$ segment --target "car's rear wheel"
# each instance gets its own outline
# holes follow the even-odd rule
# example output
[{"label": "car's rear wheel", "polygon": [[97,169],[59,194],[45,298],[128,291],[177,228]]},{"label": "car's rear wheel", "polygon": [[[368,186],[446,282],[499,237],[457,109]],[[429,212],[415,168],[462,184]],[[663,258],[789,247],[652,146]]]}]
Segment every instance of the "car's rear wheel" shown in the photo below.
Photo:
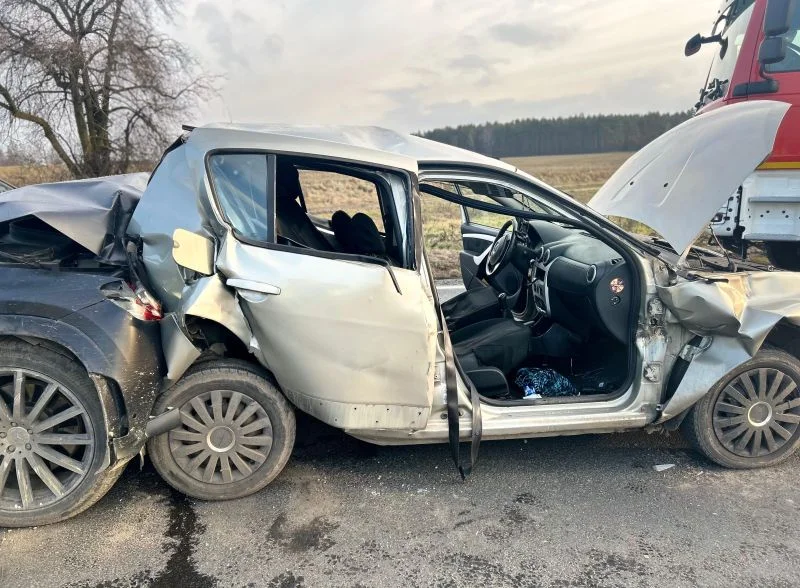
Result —
[{"label": "car's rear wheel", "polygon": [[224,500],[245,497],[267,486],[285,468],[294,444],[296,427],[293,409],[266,372],[248,363],[234,360],[207,361],[189,372],[158,399],[155,410],[157,414],[175,406],[180,410],[182,426],[148,441],[148,451],[154,466],[167,483],[181,492],[193,497],[208,500]]},{"label": "car's rear wheel", "polygon": [[742,469],[771,466],[787,459],[800,447],[800,364],[796,358],[782,351],[769,349],[760,351],[756,356],[721,379],[692,410],[684,423],[684,429],[688,437],[699,450],[712,460],[726,467]]},{"label": "car's rear wheel", "polygon": [[94,386],[83,367],[63,355],[48,349],[13,340],[0,342],[0,526],[9,527],[37,526],[57,522],[78,514],[99,500],[117,480],[122,468],[100,471],[105,455],[107,439],[102,408]]}]

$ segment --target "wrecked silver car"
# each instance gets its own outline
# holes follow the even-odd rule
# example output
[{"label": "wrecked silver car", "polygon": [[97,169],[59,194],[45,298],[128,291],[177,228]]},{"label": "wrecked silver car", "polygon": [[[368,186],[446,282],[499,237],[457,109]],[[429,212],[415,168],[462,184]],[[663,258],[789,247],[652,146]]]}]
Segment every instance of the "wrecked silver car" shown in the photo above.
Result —
[{"label": "wrecked silver car", "polygon": [[[131,451],[105,451],[122,436],[138,451],[147,437],[147,452],[164,480],[184,493],[207,500],[245,497],[269,484],[288,462],[295,438],[294,410],[301,410],[364,441],[385,445],[448,442],[461,476],[469,475],[483,440],[682,427],[697,448],[714,462],[733,468],[762,467],[787,459],[800,445],[800,275],[774,271],[693,246],[722,200],[769,155],[787,104],[754,100],[711,112],[683,123],[632,157],[586,206],[505,163],[462,150],[378,128],[215,125],[190,129],[168,149],[138,198],[124,198],[133,189],[110,191],[102,206],[85,203],[91,196],[76,183],[18,189],[5,195],[0,214],[7,235],[0,240],[6,272],[52,272],[53,280],[76,271],[109,276],[100,289],[104,298],[139,312],[129,320],[159,325],[161,358],[144,371],[161,377],[159,390],[134,392],[105,375],[110,392],[100,400],[124,417],[124,430],[115,430],[88,408],[101,391],[93,368],[66,342],[3,328],[8,345],[42,345],[90,374],[83,384],[23,363],[19,355],[1,354],[0,400],[0,525],[40,524],[64,518],[91,504],[106,491],[83,482],[131,457]],[[461,218],[460,266],[466,292],[440,304],[424,236],[425,204],[448,202]],[[13,250],[15,224],[24,221],[67,237],[84,257],[36,250],[37,269],[18,267],[32,259],[30,251]],[[643,237],[622,230],[602,214],[632,218],[658,231],[660,237]],[[77,448],[94,444],[102,457],[70,469]],[[117,341],[120,356],[134,355],[141,336]],[[45,402],[54,388],[71,402],[72,411]],[[25,455],[6,450],[12,436],[32,447]],[[41,380],[38,385],[21,385],[13,375],[23,372]],[[133,401],[151,403],[148,412],[131,415]],[[66,485],[84,496],[69,504]],[[21,313],[20,307],[6,306],[5,314]],[[28,198],[38,190],[50,198]],[[34,317],[38,306],[23,309]]]}]

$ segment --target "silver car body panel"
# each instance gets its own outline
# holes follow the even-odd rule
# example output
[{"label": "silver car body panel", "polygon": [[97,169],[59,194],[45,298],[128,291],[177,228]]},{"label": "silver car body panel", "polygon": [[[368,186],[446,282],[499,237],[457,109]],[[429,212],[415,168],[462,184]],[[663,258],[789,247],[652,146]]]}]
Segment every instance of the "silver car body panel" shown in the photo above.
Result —
[{"label": "silver car body panel", "polygon": [[195,345],[187,334],[183,322],[183,316],[177,313],[170,313],[160,321],[161,338],[163,353],[167,362],[167,373],[165,377],[167,385],[171,385],[177,381],[200,355],[201,351]]},{"label": "silver car body panel", "polygon": [[704,396],[711,386],[726,374],[748,360],[757,353],[772,330],[783,321],[800,327],[800,298],[795,294],[800,292],[800,274],[791,272],[744,272],[732,273],[694,274],[693,279],[679,278],[676,284],[658,287],[659,296],[683,328],[694,334],[711,338],[710,347],[695,356],[675,393],[665,406],[660,421],[662,422],[678,415]]},{"label": "silver car body panel", "polygon": [[433,396],[435,345],[437,327],[432,300],[417,272],[399,268],[393,270],[402,294],[398,291],[384,266],[246,245],[227,235],[216,267],[231,280],[246,279],[245,288],[239,291],[240,301],[262,351],[265,365],[274,373],[285,394],[301,409],[332,425],[347,428],[421,429],[426,424]]},{"label": "silver car body panel", "polygon": [[771,152],[779,126],[791,105],[775,101],[747,101],[714,110],[689,120],[662,135],[628,159],[600,189],[590,201],[589,206],[601,214],[620,216],[638,221],[657,231],[680,253],[690,246],[708,224],[719,207],[766,158]]}]

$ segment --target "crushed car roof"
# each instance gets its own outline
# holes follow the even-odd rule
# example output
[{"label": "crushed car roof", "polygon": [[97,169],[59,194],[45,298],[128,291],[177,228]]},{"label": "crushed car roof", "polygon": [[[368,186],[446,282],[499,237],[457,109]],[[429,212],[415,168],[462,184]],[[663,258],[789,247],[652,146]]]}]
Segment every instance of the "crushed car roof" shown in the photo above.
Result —
[{"label": "crushed car roof", "polygon": [[465,163],[511,172],[518,171],[515,167],[500,160],[478,154],[474,152],[377,126],[316,126],[265,124],[214,123],[192,129],[187,142],[207,150],[233,148],[257,148],[300,155],[308,155],[355,161],[404,169],[415,168],[418,164],[455,163]]}]

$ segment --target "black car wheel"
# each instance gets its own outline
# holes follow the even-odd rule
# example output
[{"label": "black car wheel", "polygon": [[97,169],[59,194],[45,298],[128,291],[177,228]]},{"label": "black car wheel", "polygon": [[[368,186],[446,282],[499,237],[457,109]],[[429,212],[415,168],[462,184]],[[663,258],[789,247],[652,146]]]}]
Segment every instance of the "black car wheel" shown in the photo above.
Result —
[{"label": "black car wheel", "polygon": [[240,498],[256,492],[266,486],[281,472],[288,460],[294,444],[296,425],[292,408],[269,376],[261,369],[245,362],[230,360],[204,362],[191,371],[160,397],[156,404],[156,414],[172,407],[179,408],[182,423],[180,427],[152,439],[148,442],[148,452],[157,471],[174,488],[192,497],[208,500],[222,500]]},{"label": "black car wheel", "polygon": [[684,428],[696,447],[709,458],[724,466],[734,468],[750,468],[770,466],[785,460],[795,452],[800,444],[800,363],[792,356],[779,350],[762,350],[753,358],[720,380],[692,410],[684,423]]},{"label": "black car wheel", "polygon": [[95,388],[83,367],[63,355],[44,348],[13,340],[0,342],[0,526],[11,527],[37,526],[57,522],[75,515],[92,505],[104,495],[118,477],[122,468],[100,471],[105,455],[107,439],[102,409]]}]

